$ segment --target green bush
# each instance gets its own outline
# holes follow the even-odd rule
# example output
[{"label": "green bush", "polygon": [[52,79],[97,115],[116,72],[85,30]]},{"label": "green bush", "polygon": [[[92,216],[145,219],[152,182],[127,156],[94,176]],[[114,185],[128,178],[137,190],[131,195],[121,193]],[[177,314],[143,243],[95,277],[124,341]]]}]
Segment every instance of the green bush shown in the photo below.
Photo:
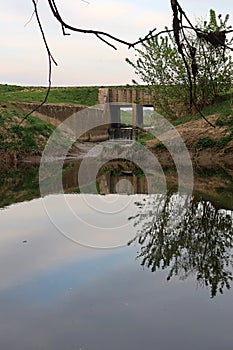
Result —
[{"label": "green bush", "polygon": [[223,137],[216,141],[216,145],[221,148],[222,148],[232,139],[230,134],[228,135],[227,135]]},{"label": "green bush", "polygon": [[216,145],[216,141],[208,136],[203,137],[199,138],[196,144],[197,146],[201,148],[205,148],[212,147]]},{"label": "green bush", "polygon": [[[168,32],[166,27],[167,34],[150,38],[141,44],[141,48],[136,49],[135,59],[133,60],[126,58],[126,62],[130,64],[134,69],[135,73],[148,85],[148,90],[158,111],[172,120],[185,116],[193,112],[190,104],[190,100],[194,101],[193,106],[197,105],[201,109],[216,102],[231,88],[233,71],[233,61],[230,49],[226,49],[223,56],[222,50],[217,48],[202,37],[184,29],[183,33],[179,39],[186,59],[186,65],[177,48],[177,43],[173,33]],[[209,21],[204,21],[199,19],[195,27],[205,33],[209,34],[219,32],[226,32],[233,28],[228,24],[229,18],[229,14],[224,17],[219,13],[218,17],[214,10],[210,10]],[[230,47],[233,42],[233,37],[229,37],[226,45]],[[187,64],[189,68],[190,75],[187,74]],[[192,84],[193,89],[190,88],[190,79]]]},{"label": "green bush", "polygon": [[153,148],[156,149],[167,149],[165,145],[164,145],[161,141],[153,145]]},{"label": "green bush", "polygon": [[219,139],[213,139],[208,136],[199,138],[199,139],[196,144],[197,147],[200,148],[205,148],[217,146],[217,147],[222,148],[230,141],[233,139],[233,131],[231,131],[231,132],[224,136]]},{"label": "green bush", "polygon": [[216,124],[218,126],[233,126],[233,115],[229,115],[227,116],[223,117],[225,116],[223,116],[217,119]]},{"label": "green bush", "polygon": [[147,141],[151,140],[155,138],[152,134],[146,133],[140,133],[137,137],[137,142],[142,143],[140,144],[145,145]]}]

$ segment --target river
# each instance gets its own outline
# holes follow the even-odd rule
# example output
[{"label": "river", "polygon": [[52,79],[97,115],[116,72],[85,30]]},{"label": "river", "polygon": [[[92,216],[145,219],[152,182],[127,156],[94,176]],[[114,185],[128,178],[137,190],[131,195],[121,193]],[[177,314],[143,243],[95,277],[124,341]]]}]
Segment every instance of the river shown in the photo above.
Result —
[{"label": "river", "polygon": [[104,165],[98,175],[97,187],[99,194],[92,193],[88,188],[80,194],[77,178],[81,160],[67,162],[63,168],[63,186],[66,193],[53,193],[40,197],[38,181],[38,166],[26,163],[1,175],[0,246],[0,349],[7,350],[57,349],[84,350],[155,349],[162,350],[173,349],[177,350],[196,349],[227,350],[232,348],[233,341],[232,326],[233,321],[232,290],[233,205],[232,198],[232,177],[224,172],[208,173],[199,171],[195,176],[194,192],[190,194],[178,193],[173,171],[168,171],[167,176],[170,180],[166,192],[148,193],[148,184],[140,170],[122,161]]}]

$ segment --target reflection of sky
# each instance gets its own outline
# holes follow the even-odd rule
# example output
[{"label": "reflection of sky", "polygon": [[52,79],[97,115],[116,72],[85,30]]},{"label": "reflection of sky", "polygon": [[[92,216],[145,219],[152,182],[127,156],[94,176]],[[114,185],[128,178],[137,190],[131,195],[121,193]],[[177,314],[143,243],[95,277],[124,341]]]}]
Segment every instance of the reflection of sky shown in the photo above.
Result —
[{"label": "reflection of sky", "polygon": [[[201,348],[210,349],[230,349],[233,340],[231,329],[232,321],[231,294],[226,295],[224,300],[209,301],[207,293],[198,293],[195,289],[195,283],[169,282],[169,289],[166,282],[164,273],[154,275],[140,269],[137,264],[125,256],[119,256],[121,267],[113,266],[103,274],[96,274],[95,278],[78,286],[73,282],[72,273],[61,269],[61,275],[51,275],[52,280],[42,278],[11,291],[0,296],[0,300],[2,304],[0,320],[0,347],[5,350],[12,349],[27,350],[35,348],[58,350],[67,349],[80,349],[103,350],[133,349],[137,350],[154,348],[154,343],[159,349],[166,350],[171,348],[181,350]],[[49,294],[56,289],[55,295]],[[105,263],[110,263],[106,258]],[[63,273],[68,274],[63,278]]]},{"label": "reflection of sky", "polygon": [[[96,196],[97,200],[93,201],[85,202],[81,196],[73,195],[66,195],[65,201],[63,196],[51,196],[47,198],[44,204],[49,214],[51,214],[49,218],[42,204],[42,200],[34,200],[30,202],[12,206],[5,210],[0,211],[1,228],[0,243],[0,272],[1,288],[20,283],[23,279],[33,275],[38,272],[53,269],[64,264],[78,263],[83,261],[87,262],[90,259],[103,257],[109,253],[100,250],[83,248],[82,246],[67,239],[66,235],[86,243],[93,243],[94,246],[107,246],[111,247],[112,242],[114,247],[116,242],[125,245],[134,233],[133,224],[127,220],[129,216],[135,214],[134,197],[124,196],[119,197],[118,201],[102,203],[99,207],[102,211],[98,212],[98,198],[100,201],[100,196]],[[110,214],[104,216],[103,212],[104,208],[109,210]],[[122,211],[119,205],[119,199],[125,205]],[[61,233],[52,222],[56,224],[58,228],[63,230],[64,234]],[[100,225],[96,230],[94,225]],[[28,243],[21,243],[26,240]],[[94,204],[94,208],[89,206]],[[90,226],[88,221],[92,222]],[[101,226],[104,227],[101,231]],[[111,228],[112,223],[113,231]]]},{"label": "reflection of sky", "polygon": [[[19,295],[17,296],[28,300],[34,301],[35,297],[39,303],[48,304],[62,298],[64,294],[83,289],[94,283],[98,280],[103,280],[113,271],[120,274],[121,268],[120,260],[126,261],[130,249],[124,249],[113,252],[102,252],[102,254],[96,256],[90,252],[86,259],[80,259],[77,257],[71,264],[67,258],[67,263],[63,262],[62,266],[55,266],[45,271],[41,271],[36,274],[31,276],[27,281],[22,281],[18,284],[17,288]],[[6,290],[7,296],[14,297],[16,289],[12,288]],[[129,256],[127,260],[131,260]]]},{"label": "reflection of sky", "polygon": [[[231,348],[233,342],[232,327],[233,316],[232,303],[232,292],[228,291],[222,296],[217,297],[213,300],[209,300],[209,291],[205,289],[196,289],[195,281],[191,279],[184,282],[177,279],[166,282],[166,270],[155,274],[141,267],[139,261],[135,261],[138,246],[109,250],[99,250],[84,248],[64,238],[52,225],[45,213],[41,200],[34,201],[14,206],[0,212],[1,227],[0,242],[0,349],[9,350],[27,350],[38,349],[53,350],[76,349],[81,350],[157,349],[162,350],[173,349],[177,350],[196,349],[227,350]],[[57,207],[59,210],[59,196],[56,196]],[[27,239],[27,243],[21,242]]]}]

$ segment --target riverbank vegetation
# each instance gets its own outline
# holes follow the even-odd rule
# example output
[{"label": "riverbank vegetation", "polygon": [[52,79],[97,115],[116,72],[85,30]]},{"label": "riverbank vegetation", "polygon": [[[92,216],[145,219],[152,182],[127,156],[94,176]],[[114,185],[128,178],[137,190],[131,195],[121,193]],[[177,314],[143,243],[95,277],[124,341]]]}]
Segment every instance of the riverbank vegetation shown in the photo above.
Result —
[{"label": "riverbank vegetation", "polygon": [[28,117],[24,120],[25,112],[19,107],[16,104],[7,102],[8,103],[2,102],[0,104],[0,150],[7,150],[29,152],[38,151],[42,151],[49,137],[55,128],[56,127],[32,115]]},{"label": "riverbank vegetation", "polygon": [[[25,97],[27,87],[21,87],[6,85],[0,85],[0,148],[1,168],[0,183],[1,187],[0,196],[1,205],[8,205],[14,202],[39,197],[38,178],[38,162],[48,139],[55,127],[49,123],[35,116],[31,116],[22,121],[26,114],[14,100],[22,101]],[[183,117],[172,122],[186,144],[190,152],[195,170],[201,172],[203,180],[198,180],[195,187],[198,192],[208,193],[209,185],[217,188],[214,195],[209,194],[218,200],[217,194],[225,191],[226,203],[231,203],[229,198],[233,193],[229,191],[232,186],[232,178],[233,124],[232,103],[231,98],[232,90],[221,97],[219,101],[204,109],[203,112],[216,127],[212,127],[203,120],[200,115]],[[154,139],[149,132],[139,136],[138,141],[145,145],[158,156],[158,160],[166,171],[171,172],[170,166],[172,164],[165,147],[162,143]],[[218,171],[223,171],[229,178],[223,181],[213,177]],[[72,98],[73,88],[67,88],[67,98],[70,104],[76,102]],[[31,98],[34,93],[33,101],[38,99],[38,91],[33,91],[33,87],[29,87],[31,95],[28,101],[32,102]],[[122,114],[126,122],[132,118],[124,110]],[[85,104],[84,96],[86,92],[80,94],[81,98],[78,103]],[[173,176],[175,181],[175,175],[169,173],[169,181],[173,184]],[[55,88],[54,93],[58,97],[60,88]],[[210,174],[206,180],[202,174]],[[87,91],[83,86],[77,89]],[[60,103],[64,103],[61,96]]]},{"label": "riverbank vegetation", "polygon": [[[148,89],[153,96],[154,104],[162,114],[172,119],[176,119],[189,114],[194,114],[202,109],[215,103],[220,100],[221,96],[226,94],[232,86],[233,64],[231,50],[231,46],[233,42],[233,37],[226,39],[227,47],[222,51],[218,45],[221,42],[217,35],[230,33],[232,28],[229,24],[229,14],[224,17],[221,14],[217,15],[214,10],[210,10],[208,21],[198,18],[195,28],[199,30],[196,36],[189,30],[184,38],[179,38],[180,46],[178,45],[176,36],[165,28],[165,34],[159,37],[153,37],[142,43],[140,49],[135,49],[135,60],[126,59],[140,79],[146,83]],[[215,33],[213,38],[218,42],[213,44],[212,40],[206,40],[206,36],[211,32]],[[200,29],[205,35],[199,35]],[[184,57],[184,51],[187,58]]]},{"label": "riverbank vegetation", "polygon": [[[28,154],[41,154],[48,139],[55,127],[46,121],[34,115],[27,118],[22,123],[25,113],[16,102],[22,102],[26,100],[29,102],[35,101],[39,102],[43,99],[46,88],[6,85],[0,85],[0,145],[1,159],[3,153],[14,153],[23,155]],[[218,101],[204,108],[202,112],[215,126],[215,128],[211,127],[202,119],[200,114],[192,115],[188,115],[170,122],[177,128],[189,149],[198,153],[200,149],[213,150],[213,153],[223,152],[226,146],[228,149],[228,154],[233,140],[233,124],[232,101],[232,88],[228,92],[219,97]],[[98,87],[66,87],[57,87],[52,89],[49,101],[58,101],[63,104],[67,103],[87,105],[97,103],[98,91]],[[138,141],[151,148],[156,152],[161,150],[165,151],[165,147],[157,140],[153,140],[150,132],[138,136]],[[128,124],[132,121],[132,113],[122,110],[121,115],[123,123]],[[144,117],[145,127],[153,119],[153,115],[149,114]]]}]

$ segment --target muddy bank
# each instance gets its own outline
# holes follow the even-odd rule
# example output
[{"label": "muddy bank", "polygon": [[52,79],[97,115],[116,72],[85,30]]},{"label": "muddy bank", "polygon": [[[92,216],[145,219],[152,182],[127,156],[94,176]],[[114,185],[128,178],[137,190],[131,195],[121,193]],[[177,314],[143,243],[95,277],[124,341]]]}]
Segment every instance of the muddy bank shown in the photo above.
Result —
[{"label": "muddy bank", "polygon": [[[201,170],[199,169],[206,170],[211,170],[216,171],[222,169],[228,173],[233,176],[233,142],[228,145],[222,149],[215,147],[204,149],[189,149],[189,153],[194,169]],[[161,165],[167,169],[175,166],[174,162],[171,155],[167,150],[163,149],[156,149],[152,148],[148,148],[152,151],[151,152],[156,155]]]},{"label": "muddy bank", "polygon": [[[182,162],[182,157],[185,158],[180,147],[180,139],[184,143],[188,150],[194,169],[214,170],[214,171],[223,169],[230,174],[233,175],[233,140],[229,141],[224,147],[219,147],[215,146],[209,147],[202,147],[197,143],[201,139],[210,137],[213,140],[218,140],[224,137],[228,132],[226,126],[217,126],[214,128],[207,124],[203,119],[200,119],[195,121],[191,121],[176,127],[178,134],[176,134],[171,130],[161,135],[160,139],[153,139],[146,142],[146,146],[158,159],[162,167],[166,169],[175,168],[175,165],[171,155],[165,147],[161,143],[161,139],[165,140],[166,145],[168,141],[173,147],[176,142],[178,147],[174,149]],[[18,162],[24,162],[39,163],[43,151],[41,147],[40,150],[24,151],[16,151],[8,149],[0,150],[1,169],[5,171],[17,167]],[[79,158],[89,152],[90,148],[94,146],[96,142],[77,142],[70,148],[70,155]],[[208,118],[214,125],[218,118],[217,114]],[[116,149],[112,155],[114,159],[118,158],[119,150]],[[98,139],[97,143],[103,141]],[[125,152],[121,152],[123,157]],[[156,128],[160,128],[158,124]],[[178,139],[175,135],[179,135]]]},{"label": "muddy bank", "polygon": [[[233,142],[232,140],[222,147],[214,145],[210,147],[204,145],[199,141],[206,140],[210,140],[217,141],[223,139],[229,132],[226,126],[219,126],[211,127],[203,118],[195,121],[191,121],[176,127],[179,137],[177,138],[175,133],[171,131],[161,135],[161,139],[165,140],[172,148],[176,143],[178,144],[177,153],[181,153],[180,146],[180,140],[183,141],[190,155],[194,169],[218,170],[223,169],[232,175],[233,175]],[[167,150],[159,144],[161,140],[154,139],[147,142],[147,146],[158,158],[162,166],[169,168],[173,162],[172,158]],[[214,115],[207,118],[213,124],[215,124],[219,117],[218,115]]]},{"label": "muddy bank", "polygon": [[[203,149],[195,149],[193,148],[189,149],[190,158],[192,159],[193,168],[199,170],[199,169],[216,171],[222,169],[228,173],[233,177],[233,142],[231,142],[222,149],[215,147]],[[42,151],[36,150],[28,152],[26,151],[0,150],[0,157],[1,171],[6,172],[12,169],[17,169],[18,163],[24,163],[39,164],[42,155]],[[159,148],[155,148],[152,146],[148,146],[149,150],[157,157],[162,167],[166,169],[175,168],[175,165],[171,155],[166,149]],[[66,156],[69,158],[70,156],[79,158],[84,156],[86,154],[85,149],[86,147],[87,152],[90,151],[90,143],[93,147],[93,143],[88,142],[80,144],[80,148],[76,145],[71,148],[70,153]],[[118,157],[113,155],[115,159]]]},{"label": "muddy bank", "polygon": [[[148,193],[150,177],[144,175],[140,168],[136,168],[133,164],[127,161],[119,161],[115,160],[104,164],[98,171],[96,182],[99,194],[120,193],[126,193],[130,194],[143,193]],[[9,169],[7,172],[0,172],[0,208],[10,204],[40,197],[39,180],[39,164],[33,164],[29,162],[20,162],[19,160],[17,167]],[[220,206],[229,209],[233,209],[233,177],[222,170],[218,171],[199,169],[199,171],[194,171],[194,193],[199,195],[206,199],[211,201],[216,207]],[[63,169],[63,174],[62,179],[64,192],[67,193],[79,192],[79,170],[82,158],[65,162]],[[167,191],[176,192],[178,187],[178,178],[176,169],[171,168],[163,171],[166,178]],[[87,187],[83,190],[88,193],[93,193],[88,191],[94,187],[88,187],[89,181],[91,185],[92,177],[88,182],[88,177],[93,173],[92,168],[88,166],[87,177]],[[156,177],[156,186],[159,179]],[[155,193],[150,191],[149,193]]]},{"label": "muddy bank", "polygon": [[4,150],[0,150],[0,164],[1,164],[0,168],[2,173],[7,172],[13,170],[17,170],[17,169],[21,163],[39,164],[42,154],[42,152],[38,150],[30,151],[31,152],[23,151],[16,151],[8,149]]}]

